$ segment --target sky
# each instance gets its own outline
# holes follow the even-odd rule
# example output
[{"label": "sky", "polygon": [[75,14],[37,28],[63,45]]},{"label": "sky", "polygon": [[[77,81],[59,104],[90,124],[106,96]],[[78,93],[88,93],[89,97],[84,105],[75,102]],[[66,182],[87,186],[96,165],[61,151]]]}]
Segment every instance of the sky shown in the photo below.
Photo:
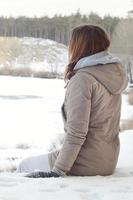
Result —
[{"label": "sky", "polygon": [[109,14],[113,16],[126,17],[127,13],[129,10],[133,10],[133,0],[82,0],[0,0],[0,16],[15,16],[13,17],[22,16],[26,16],[33,17],[35,16],[40,17],[46,15],[50,16],[51,17],[55,14],[70,15],[68,14],[75,13],[79,8],[82,14],[88,14],[92,11],[98,14],[102,17]]}]

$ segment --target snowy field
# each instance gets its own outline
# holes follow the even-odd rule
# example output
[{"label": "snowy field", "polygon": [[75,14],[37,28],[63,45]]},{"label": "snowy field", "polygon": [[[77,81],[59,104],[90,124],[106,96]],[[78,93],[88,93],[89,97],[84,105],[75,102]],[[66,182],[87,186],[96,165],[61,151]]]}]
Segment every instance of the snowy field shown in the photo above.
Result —
[{"label": "snowy field", "polygon": [[[28,156],[41,154],[47,152],[49,149],[51,141],[54,141],[58,134],[63,134],[63,125],[60,110],[64,97],[65,90],[63,80],[58,80],[30,78],[22,78],[1,76],[0,79],[0,137],[0,200],[61,200],[75,199],[78,200],[133,200],[133,144],[133,130],[125,131],[120,134],[121,146],[121,150],[118,164],[115,172],[112,176],[102,177],[98,176],[94,177],[74,177],[43,179],[30,179],[23,177],[23,174],[19,174],[11,173],[22,159]],[[122,110],[122,120],[132,118],[133,116],[133,108],[127,104],[127,99],[126,95],[123,95]]]}]

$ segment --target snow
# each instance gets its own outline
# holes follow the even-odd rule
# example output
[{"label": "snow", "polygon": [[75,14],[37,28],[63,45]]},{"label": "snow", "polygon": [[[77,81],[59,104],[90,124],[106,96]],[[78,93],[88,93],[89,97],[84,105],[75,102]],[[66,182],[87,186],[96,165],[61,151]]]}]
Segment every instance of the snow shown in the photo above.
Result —
[{"label": "snow", "polygon": [[[133,130],[130,130],[120,133],[121,149],[118,164],[115,172],[113,175],[104,177],[99,176],[91,177],[74,177],[43,179],[33,179],[25,178],[23,174],[19,174],[8,172],[15,168],[21,160],[23,158],[33,155],[38,155],[47,152],[49,148],[50,142],[56,138],[58,134],[63,135],[63,125],[60,110],[64,97],[65,89],[63,80],[53,79],[24,78],[16,77],[0,76],[0,121],[1,123],[0,128],[1,132],[0,145],[0,200],[37,200],[55,200],[59,199],[66,200],[70,199],[85,200],[133,200],[133,194],[133,147],[132,143],[133,139]],[[133,115],[133,110],[132,106],[129,106],[127,102],[127,95],[123,95],[121,119],[131,119]]]},{"label": "snow", "polygon": [[123,95],[122,98],[122,103],[121,116],[121,120],[132,119],[133,119],[133,106],[132,105],[128,105],[127,101],[128,103],[128,96],[127,95]]},{"label": "snow", "polygon": [[54,200],[59,199],[68,200],[68,199],[87,200],[132,200],[133,196],[132,183],[132,177],[128,177],[127,181],[125,177],[99,177],[101,176],[93,177],[73,177],[61,178],[55,179],[57,178],[45,179],[33,179],[33,180],[25,178],[20,177],[16,175],[11,175],[5,174],[4,176],[0,176],[0,199],[3,200],[8,200],[6,199],[15,200],[31,200],[35,199],[42,200],[46,199],[47,200]]},{"label": "snow", "polygon": [[22,38],[19,40],[23,42],[23,44],[29,45],[33,44],[31,45],[36,45],[40,44],[44,46],[49,46],[50,45],[57,44],[57,42],[47,39],[37,38],[27,37],[23,37],[25,38]]}]

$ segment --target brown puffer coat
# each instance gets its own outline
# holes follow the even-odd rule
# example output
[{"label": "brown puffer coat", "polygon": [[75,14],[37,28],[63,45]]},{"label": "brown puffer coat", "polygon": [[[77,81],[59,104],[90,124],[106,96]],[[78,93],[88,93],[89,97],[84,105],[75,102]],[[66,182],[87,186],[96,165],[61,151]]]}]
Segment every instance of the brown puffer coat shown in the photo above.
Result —
[{"label": "brown puffer coat", "polygon": [[119,125],[121,110],[121,95],[122,91],[126,88],[127,84],[127,77],[123,69],[120,64],[107,64],[103,65],[99,65],[91,67],[86,67],[78,70],[76,74],[72,77],[68,85],[65,98],[64,105],[64,111],[66,116],[65,129],[66,134],[63,145],[60,151],[53,152],[49,154],[49,159],[51,170],[54,166],[66,172],[71,175],[89,176],[94,175],[108,175],[112,174],[116,166],[118,158],[119,152]]}]

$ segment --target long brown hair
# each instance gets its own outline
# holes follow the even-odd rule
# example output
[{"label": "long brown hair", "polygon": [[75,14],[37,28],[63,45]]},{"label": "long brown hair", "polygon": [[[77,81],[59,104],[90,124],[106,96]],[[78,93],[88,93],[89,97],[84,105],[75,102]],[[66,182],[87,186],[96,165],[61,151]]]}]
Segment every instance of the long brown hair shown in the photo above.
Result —
[{"label": "long brown hair", "polygon": [[102,51],[107,50],[110,45],[110,41],[109,37],[105,31],[101,28],[97,26],[93,25],[81,25],[83,26],[79,26],[73,29],[71,37],[69,44],[69,63],[66,68],[65,70],[64,77],[65,80],[70,79],[74,72],[73,70],[75,65],[78,61],[80,59],[84,57],[92,55]]}]

